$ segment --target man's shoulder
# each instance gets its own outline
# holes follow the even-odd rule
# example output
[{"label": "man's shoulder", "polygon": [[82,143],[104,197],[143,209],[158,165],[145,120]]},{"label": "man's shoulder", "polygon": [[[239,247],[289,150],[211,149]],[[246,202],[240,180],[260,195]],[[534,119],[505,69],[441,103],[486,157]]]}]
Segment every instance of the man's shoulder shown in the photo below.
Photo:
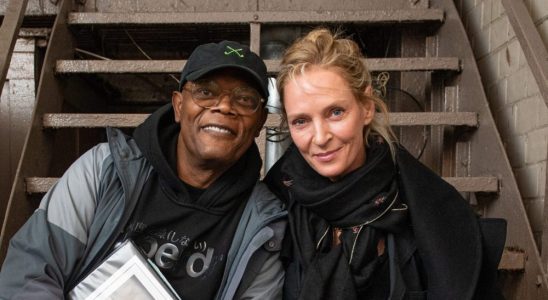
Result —
[{"label": "man's shoulder", "polygon": [[123,160],[125,161],[134,160],[142,157],[142,153],[136,142],[134,138],[126,134],[120,129],[108,127],[107,132],[108,145],[113,156],[117,160]]},{"label": "man's shoulder", "polygon": [[269,189],[262,181],[258,181],[255,185],[254,189],[248,201],[246,211],[251,214],[250,217],[257,220],[270,220],[270,222],[274,222],[277,220],[282,219],[287,214],[285,204],[273,193]]},{"label": "man's shoulder", "polygon": [[285,205],[279,199],[268,187],[265,183],[261,181],[257,181],[255,185],[249,201],[253,201],[262,209],[268,209],[279,208],[281,211]]}]

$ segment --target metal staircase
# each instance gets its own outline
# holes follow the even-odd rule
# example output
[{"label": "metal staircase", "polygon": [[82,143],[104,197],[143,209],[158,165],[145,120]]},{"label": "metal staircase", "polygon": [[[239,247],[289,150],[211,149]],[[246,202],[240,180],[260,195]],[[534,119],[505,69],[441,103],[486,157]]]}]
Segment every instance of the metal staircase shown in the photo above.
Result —
[{"label": "metal staircase", "polygon": [[[285,45],[304,32],[318,25],[338,27],[351,34],[364,48],[368,57],[367,63],[374,74],[388,74],[390,79],[384,86],[387,100],[393,112],[389,115],[403,144],[426,164],[458,189],[482,216],[504,218],[509,222],[506,247],[499,271],[506,299],[547,299],[548,283],[513,174],[491,114],[472,51],[460,19],[452,0],[411,1],[405,0],[372,0],[371,10],[353,9],[345,2],[335,10],[318,9],[298,10],[289,3],[248,11],[182,12],[161,13],[155,12],[124,13],[78,12],[70,0],[60,1],[60,9],[53,27],[41,74],[32,126],[28,134],[8,203],[0,203],[2,227],[0,245],[0,259],[4,258],[9,239],[33,212],[43,194],[78,156],[98,142],[105,141],[104,127],[111,126],[130,129],[141,123],[151,111],[170,100],[171,91],[176,89],[177,84],[170,74],[178,74],[191,51],[198,45],[206,42],[230,39],[248,44],[265,58],[270,58],[269,51],[277,46]],[[279,116],[271,113],[265,128],[279,127]],[[267,59],[268,70],[273,76],[277,72],[279,60]],[[264,154],[265,133],[258,138]]]}]

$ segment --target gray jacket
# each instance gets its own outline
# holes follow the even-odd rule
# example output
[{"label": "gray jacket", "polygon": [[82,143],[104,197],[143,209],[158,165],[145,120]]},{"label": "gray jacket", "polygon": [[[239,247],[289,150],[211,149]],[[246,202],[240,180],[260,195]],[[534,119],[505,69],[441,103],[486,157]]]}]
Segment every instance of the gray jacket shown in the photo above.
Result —
[{"label": "gray jacket", "polygon": [[[144,185],[152,168],[141,153],[134,140],[115,129],[107,129],[108,143],[99,144],[80,157],[65,173],[43,198],[39,207],[11,240],[6,258],[0,273],[0,297],[7,299],[60,299],[105,257],[122,234],[135,206]],[[285,225],[283,205],[262,183],[258,182],[245,208],[228,254],[224,277],[218,291],[216,299],[280,299],[284,275],[283,268],[278,258]]]}]

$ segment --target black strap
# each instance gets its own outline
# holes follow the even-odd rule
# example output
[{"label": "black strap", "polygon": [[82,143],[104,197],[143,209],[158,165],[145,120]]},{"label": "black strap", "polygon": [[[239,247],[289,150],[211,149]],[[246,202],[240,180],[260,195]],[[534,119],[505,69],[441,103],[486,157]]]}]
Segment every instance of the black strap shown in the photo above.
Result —
[{"label": "black strap", "polygon": [[244,293],[249,287],[254,280],[258,275],[260,273],[261,269],[265,262],[271,254],[270,252],[263,247],[261,247],[252,255],[244,273],[242,279],[233,299],[240,299]]},{"label": "black strap", "polygon": [[274,232],[274,236],[255,252],[251,257],[247,265],[238,288],[233,299],[240,299],[244,293],[259,274],[267,259],[271,256],[273,252],[279,252],[282,247],[282,243],[287,223],[287,219],[282,219],[269,224],[268,227],[272,228]]}]

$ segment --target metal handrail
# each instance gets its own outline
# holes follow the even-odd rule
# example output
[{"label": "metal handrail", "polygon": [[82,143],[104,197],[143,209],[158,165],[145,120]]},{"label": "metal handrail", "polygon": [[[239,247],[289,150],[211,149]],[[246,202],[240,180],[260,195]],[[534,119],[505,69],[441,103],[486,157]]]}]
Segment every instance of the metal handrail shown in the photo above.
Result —
[{"label": "metal handrail", "polygon": [[20,26],[21,26],[26,9],[28,0],[23,0],[19,1],[11,0],[8,4],[2,24],[0,28],[0,46],[0,94],[1,96],[3,86],[6,78],[12,55]]}]

